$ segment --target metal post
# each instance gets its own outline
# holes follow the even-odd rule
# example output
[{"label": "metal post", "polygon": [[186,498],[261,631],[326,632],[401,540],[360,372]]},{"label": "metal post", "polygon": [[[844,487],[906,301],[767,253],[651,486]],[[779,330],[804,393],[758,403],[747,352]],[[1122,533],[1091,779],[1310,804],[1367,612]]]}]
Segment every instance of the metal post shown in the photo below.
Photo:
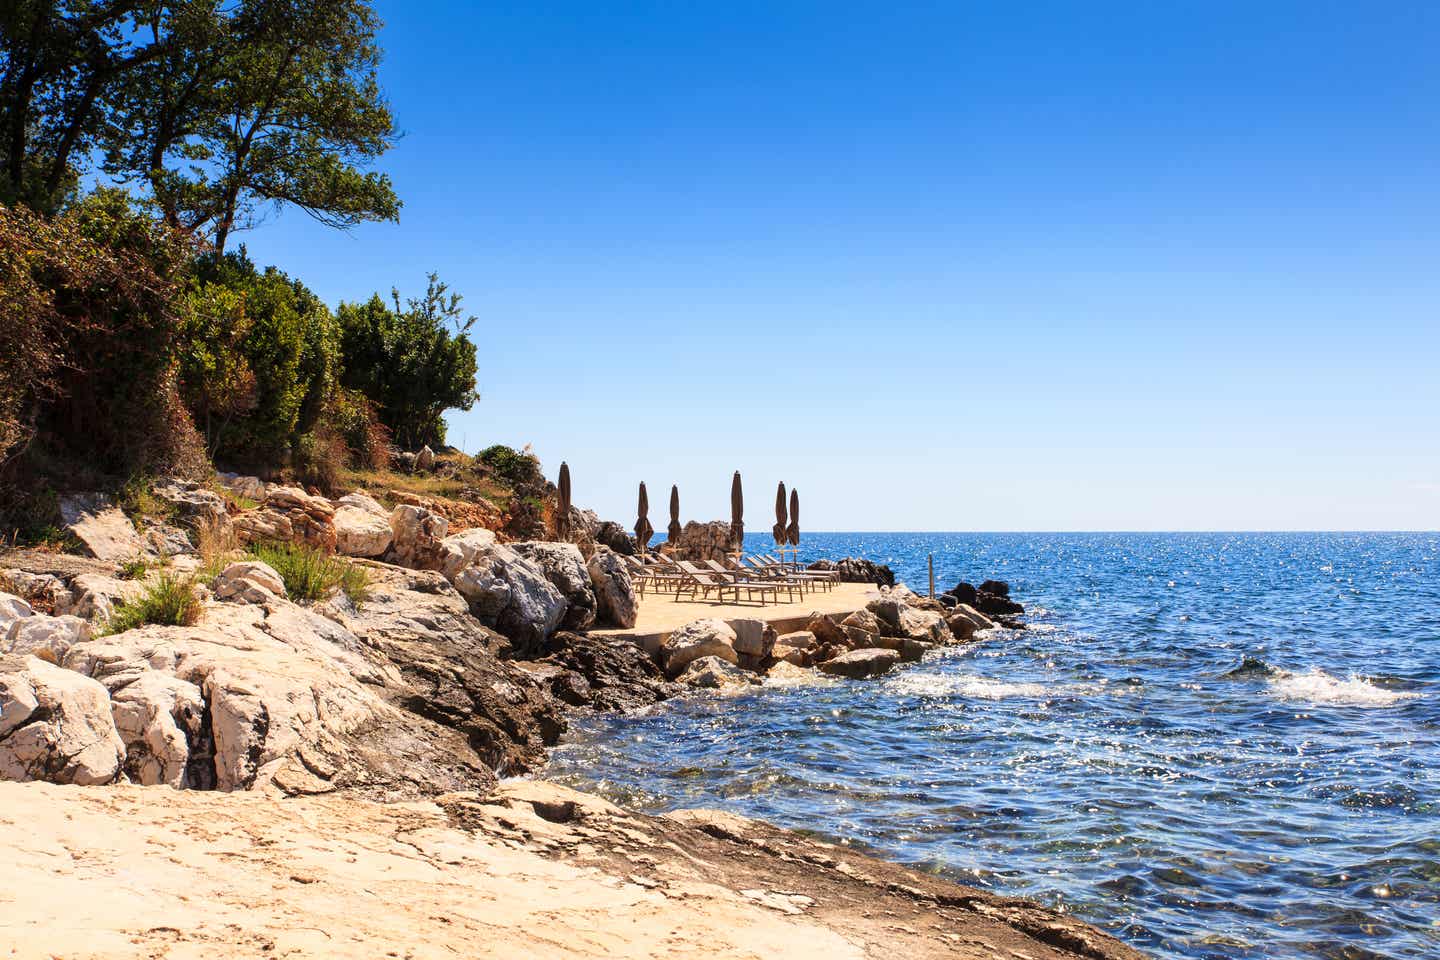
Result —
[{"label": "metal post", "polygon": [[928,555],[929,573],[929,595],[932,600],[935,595],[935,581],[933,553]]}]

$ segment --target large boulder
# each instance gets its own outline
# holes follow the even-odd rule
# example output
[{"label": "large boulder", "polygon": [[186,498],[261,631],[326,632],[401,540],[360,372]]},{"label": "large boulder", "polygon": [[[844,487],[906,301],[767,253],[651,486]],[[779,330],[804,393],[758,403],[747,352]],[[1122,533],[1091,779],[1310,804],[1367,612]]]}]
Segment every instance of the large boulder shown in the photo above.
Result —
[{"label": "large boulder", "polygon": [[881,648],[860,648],[846,653],[820,664],[818,669],[828,674],[855,679],[864,679],[879,676],[890,671],[901,660],[901,654],[896,650]]},{"label": "large boulder", "polygon": [[216,599],[248,603],[264,603],[277,598],[285,598],[287,594],[283,580],[273,568],[261,561],[249,560],[231,563],[216,577],[212,585],[212,590]]},{"label": "large boulder", "polygon": [[738,655],[734,647],[736,634],[724,620],[708,618],[690,622],[673,632],[663,643],[660,650],[660,660],[668,676],[677,678],[691,662],[706,657],[718,657],[733,664],[738,664]]},{"label": "large boulder", "polygon": [[587,562],[587,570],[597,603],[597,623],[604,625],[626,629],[634,627],[637,620],[638,610],[633,581],[625,563],[614,550],[599,544]]},{"label": "large boulder", "polygon": [[508,546],[497,543],[475,554],[470,564],[461,570],[453,580],[454,586],[469,603],[472,612],[484,625],[492,627],[511,640],[516,650],[522,653],[535,650],[558,629],[565,617],[568,607],[565,597],[551,582],[544,569]]},{"label": "large boulder", "polygon": [[723,560],[734,552],[735,544],[731,535],[731,527],[729,521],[714,521],[706,523],[690,521],[683,528],[679,540],[672,544],[672,555],[679,559],[692,561]]},{"label": "large boulder", "polygon": [[434,451],[426,444],[415,456],[414,467],[415,471],[430,471],[434,469],[436,460]]},{"label": "large boulder", "polygon": [[391,550],[395,564],[416,569],[435,569],[440,565],[442,553],[441,545],[448,533],[448,521],[444,516],[421,507],[401,503],[391,512],[390,522],[393,538]]},{"label": "large boulder", "polygon": [[34,614],[34,610],[28,602],[20,597],[8,593],[0,592],[0,636],[4,635],[15,622],[23,618],[28,618]]},{"label": "large boulder", "polygon": [[880,646],[884,633],[882,622],[874,613],[867,609],[854,612],[841,621],[840,626],[847,638],[847,645],[852,649]]},{"label": "large boulder", "polygon": [[823,646],[848,646],[849,639],[845,630],[829,615],[813,616],[804,629],[813,635],[818,643]]},{"label": "large boulder", "polygon": [[54,610],[57,615],[69,614],[93,621],[102,622],[110,618],[116,607],[140,595],[145,588],[139,581],[127,581],[100,574],[86,573],[77,575],[70,581],[68,593],[55,604]]},{"label": "large boulder", "polygon": [[283,514],[289,519],[293,539],[328,552],[334,552],[336,545],[336,535],[333,523],[335,508],[327,498],[311,495],[297,487],[273,486],[268,489],[263,504],[265,509]]},{"label": "large boulder", "polygon": [[125,748],[112,719],[110,699],[104,687],[96,681],[35,657],[4,656],[0,656],[0,779],[93,785],[114,783],[121,779]]},{"label": "large boulder", "polygon": [[354,492],[338,500],[332,520],[336,535],[336,551],[342,555],[356,557],[381,557],[390,547],[394,537],[389,514],[378,502],[364,493]]},{"label": "large boulder", "polygon": [[596,615],[597,601],[585,561],[580,550],[575,544],[549,541],[523,541],[510,545],[513,550],[538,566],[550,582],[565,599],[567,606],[560,625],[561,630],[582,631],[593,625]]},{"label": "large boulder", "polygon": [[264,501],[268,485],[257,477],[222,472],[217,474],[218,481],[238,496],[257,503]]},{"label": "large boulder", "polygon": [[96,493],[82,493],[60,497],[59,504],[61,517],[69,532],[75,536],[89,556],[108,561],[124,561],[145,553],[145,544],[129,519],[107,495]]}]

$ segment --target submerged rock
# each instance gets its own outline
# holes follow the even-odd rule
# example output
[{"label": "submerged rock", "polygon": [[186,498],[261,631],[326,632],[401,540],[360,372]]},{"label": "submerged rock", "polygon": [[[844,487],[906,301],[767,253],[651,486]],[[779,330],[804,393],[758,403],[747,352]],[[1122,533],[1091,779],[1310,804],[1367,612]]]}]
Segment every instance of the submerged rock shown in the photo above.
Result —
[{"label": "submerged rock", "polygon": [[710,689],[735,689],[747,687],[761,682],[759,677],[752,673],[719,656],[706,656],[690,662],[678,678],[679,683],[693,688]]}]

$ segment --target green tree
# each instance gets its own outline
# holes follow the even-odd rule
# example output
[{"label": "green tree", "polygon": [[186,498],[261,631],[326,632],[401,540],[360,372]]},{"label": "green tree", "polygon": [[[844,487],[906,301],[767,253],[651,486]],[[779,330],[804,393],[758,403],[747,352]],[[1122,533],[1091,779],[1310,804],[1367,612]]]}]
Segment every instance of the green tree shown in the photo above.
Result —
[{"label": "green tree", "polygon": [[365,0],[242,0],[231,10],[187,10],[184,15],[156,16],[149,28],[154,39],[168,34],[177,39],[128,78],[105,168],[118,179],[143,182],[167,223],[209,238],[216,253],[224,254],[230,236],[257,223],[267,206],[294,205],[324,224],[345,228],[370,220],[396,220],[401,206],[388,176],[362,169],[389,149],[395,138],[393,118],[377,83],[379,19]]},{"label": "green tree", "polygon": [[[305,286],[273,267],[259,272],[242,251],[204,261],[190,303],[194,311],[188,321],[192,337],[182,351],[182,380],[184,392],[216,455],[227,460],[268,464],[283,462],[300,436],[315,426],[333,389],[339,356],[339,338],[335,320],[323,303]],[[242,331],[238,336],[222,332],[228,324]],[[201,382],[216,374],[221,378],[214,384]]]},{"label": "green tree", "polygon": [[391,305],[377,294],[363,304],[342,303],[337,312],[341,341],[341,384],[366,395],[378,405],[380,420],[401,445],[412,448],[445,441],[444,412],[449,409],[469,410],[478,397],[475,387],[477,351],[468,334],[477,318],[463,315],[461,298],[431,273],[424,297],[409,300],[403,309],[398,291],[393,289]]},{"label": "green tree", "polygon": [[70,200],[88,158],[100,154],[104,173],[122,185],[140,186],[168,225],[205,238],[222,255],[234,233],[258,222],[267,206],[295,205],[325,224],[343,228],[371,220],[397,219],[400,205],[388,176],[365,169],[395,142],[393,119],[377,82],[379,20],[367,0],[8,0],[0,6],[0,202],[23,202],[41,212],[54,212]]}]

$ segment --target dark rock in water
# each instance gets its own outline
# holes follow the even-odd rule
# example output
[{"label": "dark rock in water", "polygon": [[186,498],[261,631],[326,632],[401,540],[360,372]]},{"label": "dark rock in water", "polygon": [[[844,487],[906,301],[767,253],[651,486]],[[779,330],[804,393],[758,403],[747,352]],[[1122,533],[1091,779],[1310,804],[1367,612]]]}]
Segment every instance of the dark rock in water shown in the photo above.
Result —
[{"label": "dark rock in water", "polygon": [[1269,677],[1275,674],[1274,668],[1264,660],[1257,657],[1245,656],[1239,666],[1225,673],[1225,677],[1234,678],[1257,677]]},{"label": "dark rock in water", "polygon": [[562,631],[554,635],[544,646],[540,663],[552,665],[573,676],[552,675],[548,680],[553,694],[574,706],[588,706],[598,710],[629,710],[650,705],[675,695],[681,690],[677,685],[666,681],[658,665],[636,645],[627,641],[612,641]]},{"label": "dark rock in water", "polygon": [[594,538],[597,543],[606,546],[624,556],[632,556],[636,554],[637,550],[634,538],[629,534],[616,522],[607,520],[600,523],[594,534]]},{"label": "dark rock in water", "polygon": [[975,608],[984,613],[993,617],[997,616],[1024,613],[1024,607],[1019,603],[1008,598],[1007,596],[980,590],[976,594]]},{"label": "dark rock in water", "polygon": [[989,593],[1008,598],[1010,593],[1010,588],[1008,582],[988,579],[979,586],[979,591]]},{"label": "dark rock in water", "polygon": [[845,558],[838,561],[821,560],[811,563],[807,569],[824,571],[839,570],[841,582],[854,583],[868,583],[891,588],[895,585],[895,574],[889,566],[858,558]]},{"label": "dark rock in water", "polygon": [[967,582],[959,582],[953,590],[948,591],[949,595],[954,597],[958,603],[976,607],[977,603],[977,590],[973,585]]},{"label": "dark rock in water", "polygon": [[993,618],[999,625],[1007,629],[1016,630],[1025,630],[1028,626],[1026,622],[1014,616],[1001,614]]}]

